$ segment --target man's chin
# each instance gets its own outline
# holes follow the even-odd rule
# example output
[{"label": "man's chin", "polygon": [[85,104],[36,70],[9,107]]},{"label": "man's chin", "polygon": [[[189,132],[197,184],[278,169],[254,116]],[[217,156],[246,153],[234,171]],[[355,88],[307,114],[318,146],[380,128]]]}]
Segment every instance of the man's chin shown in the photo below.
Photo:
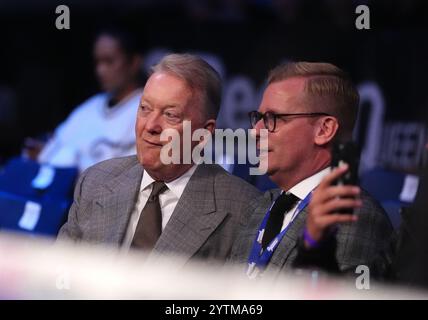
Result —
[{"label": "man's chin", "polygon": [[153,171],[160,170],[165,166],[160,162],[159,158],[155,159],[149,158],[146,156],[138,156],[138,159],[140,163],[144,168],[144,169]]},{"label": "man's chin", "polygon": [[154,171],[158,171],[163,170],[161,169],[165,167],[166,166],[161,163],[159,162],[152,163],[154,162],[147,161],[143,161],[142,164],[145,169]]},{"label": "man's chin", "polygon": [[268,166],[266,170],[266,176],[267,174],[270,178],[275,176],[279,171],[279,170],[271,166]]},{"label": "man's chin", "polygon": [[259,160],[259,168],[264,170],[263,171],[267,174],[268,174],[269,170],[270,170],[268,157],[266,156],[262,157],[260,157]]},{"label": "man's chin", "polygon": [[148,163],[142,163],[142,165],[146,173],[147,172],[153,179],[158,180],[164,180],[168,172],[168,167],[162,164],[156,163],[158,164]]}]

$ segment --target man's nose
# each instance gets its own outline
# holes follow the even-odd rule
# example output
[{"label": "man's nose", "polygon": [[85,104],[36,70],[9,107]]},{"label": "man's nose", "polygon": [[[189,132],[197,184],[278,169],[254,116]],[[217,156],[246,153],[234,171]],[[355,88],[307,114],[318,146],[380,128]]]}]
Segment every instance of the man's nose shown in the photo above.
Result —
[{"label": "man's nose", "polygon": [[152,112],[148,117],[146,123],[146,129],[149,133],[154,134],[160,134],[162,131],[162,116],[160,113],[156,112]]}]

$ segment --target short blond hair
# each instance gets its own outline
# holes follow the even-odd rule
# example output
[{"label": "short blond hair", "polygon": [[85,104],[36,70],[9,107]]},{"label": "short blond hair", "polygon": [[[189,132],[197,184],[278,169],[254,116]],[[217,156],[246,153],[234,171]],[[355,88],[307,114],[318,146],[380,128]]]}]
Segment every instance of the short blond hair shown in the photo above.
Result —
[{"label": "short blond hair", "polygon": [[311,112],[322,112],[327,113],[337,118],[339,123],[339,128],[337,138],[342,139],[351,139],[353,130],[358,112],[359,100],[359,94],[349,77],[345,72],[333,64],[320,62],[288,62],[275,67],[269,74],[268,79],[268,84],[296,77],[302,77],[306,79],[304,90],[306,95],[304,100]]}]

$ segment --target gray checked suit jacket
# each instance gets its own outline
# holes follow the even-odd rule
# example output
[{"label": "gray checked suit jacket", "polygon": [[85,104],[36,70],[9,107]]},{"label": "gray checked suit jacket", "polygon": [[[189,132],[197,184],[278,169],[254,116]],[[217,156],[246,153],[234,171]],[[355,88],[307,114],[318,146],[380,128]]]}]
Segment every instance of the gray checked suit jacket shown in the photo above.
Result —
[{"label": "gray checked suit jacket", "polygon": [[[370,265],[380,252],[384,252],[390,245],[390,240],[394,232],[393,228],[386,213],[380,206],[368,193],[363,191],[361,195],[363,206],[354,212],[359,218],[356,222],[339,225],[336,235],[337,244],[336,251],[336,259],[341,272],[355,272],[355,267],[359,265]],[[261,198],[255,200],[250,206],[257,206],[252,214],[246,224],[241,226],[241,231],[233,247],[230,262],[236,264],[241,264],[246,267],[248,258],[259,227],[268,209],[274,200],[281,193],[280,188],[267,191]],[[282,270],[288,270],[292,268],[298,252],[298,241],[302,234],[306,221],[307,213],[304,209],[293,221],[285,235],[275,251],[265,271],[273,275],[277,274]]]},{"label": "gray checked suit jacket", "polygon": [[[201,164],[197,168],[185,188],[168,223],[164,229],[151,255],[161,256],[168,253],[179,255],[184,263],[192,258],[223,261],[229,256],[240,222],[247,219],[249,201],[260,195],[258,190],[241,179],[228,173],[218,165],[211,165]],[[130,216],[134,208],[138,194],[143,173],[143,168],[138,161],[136,156],[108,160],[91,167],[82,174],[75,188],[74,201],[69,213],[68,220],[59,233],[58,240],[64,240],[83,241],[98,244],[108,244],[120,247],[126,232]]]}]

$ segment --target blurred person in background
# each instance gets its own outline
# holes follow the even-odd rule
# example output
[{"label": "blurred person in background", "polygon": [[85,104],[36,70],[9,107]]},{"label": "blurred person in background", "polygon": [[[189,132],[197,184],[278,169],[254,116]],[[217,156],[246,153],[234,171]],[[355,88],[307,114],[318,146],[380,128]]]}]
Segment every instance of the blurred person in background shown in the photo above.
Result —
[{"label": "blurred person in background", "polygon": [[17,151],[15,146],[19,145],[19,129],[17,111],[16,94],[12,88],[0,84],[0,165],[8,158],[19,151],[19,147]]},{"label": "blurred person in background", "polygon": [[55,131],[51,139],[46,143],[33,139],[27,139],[24,154],[31,158],[40,162],[58,167],[77,167],[81,171],[96,163],[110,158],[135,154],[135,136],[134,129],[135,117],[142,92],[141,85],[141,71],[142,59],[136,41],[128,31],[112,28],[103,30],[97,35],[94,45],[93,52],[95,63],[95,73],[103,92],[93,96],[77,107],[69,116]]}]

